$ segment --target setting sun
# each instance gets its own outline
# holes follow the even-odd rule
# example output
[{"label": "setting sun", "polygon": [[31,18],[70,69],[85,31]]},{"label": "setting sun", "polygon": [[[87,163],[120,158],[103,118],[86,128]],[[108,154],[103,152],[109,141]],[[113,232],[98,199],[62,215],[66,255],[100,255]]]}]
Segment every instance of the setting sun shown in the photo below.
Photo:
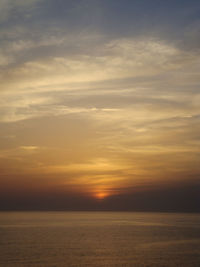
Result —
[{"label": "setting sun", "polygon": [[108,196],[108,193],[103,192],[99,192],[95,194],[95,198],[100,199],[98,200],[102,200]]}]

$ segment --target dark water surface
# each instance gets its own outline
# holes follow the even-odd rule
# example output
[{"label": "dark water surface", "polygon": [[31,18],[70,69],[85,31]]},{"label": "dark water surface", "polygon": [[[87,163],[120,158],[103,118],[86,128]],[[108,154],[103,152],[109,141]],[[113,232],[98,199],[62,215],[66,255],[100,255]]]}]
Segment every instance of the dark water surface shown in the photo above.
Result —
[{"label": "dark water surface", "polygon": [[156,213],[112,212],[0,212],[0,266],[65,266],[136,266],[169,267],[173,266],[186,267],[200,267],[200,214],[178,214]]}]

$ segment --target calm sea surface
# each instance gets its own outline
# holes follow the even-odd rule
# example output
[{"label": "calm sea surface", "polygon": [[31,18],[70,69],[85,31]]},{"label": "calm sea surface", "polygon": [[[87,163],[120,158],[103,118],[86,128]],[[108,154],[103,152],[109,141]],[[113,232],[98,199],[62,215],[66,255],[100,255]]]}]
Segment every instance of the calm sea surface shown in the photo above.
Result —
[{"label": "calm sea surface", "polygon": [[112,212],[0,212],[0,266],[4,267],[21,266],[109,266],[136,266],[169,267],[173,266],[186,267],[200,267],[200,214],[178,214],[156,213]]}]

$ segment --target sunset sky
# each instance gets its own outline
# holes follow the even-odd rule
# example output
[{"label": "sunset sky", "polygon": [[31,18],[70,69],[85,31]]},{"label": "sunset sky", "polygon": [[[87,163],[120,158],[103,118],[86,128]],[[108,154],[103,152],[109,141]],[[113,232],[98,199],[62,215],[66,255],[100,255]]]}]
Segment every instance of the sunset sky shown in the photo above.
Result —
[{"label": "sunset sky", "polygon": [[192,0],[30,0],[0,0],[0,209],[101,209],[184,210],[191,211],[199,209],[198,205],[200,188],[200,1]]}]

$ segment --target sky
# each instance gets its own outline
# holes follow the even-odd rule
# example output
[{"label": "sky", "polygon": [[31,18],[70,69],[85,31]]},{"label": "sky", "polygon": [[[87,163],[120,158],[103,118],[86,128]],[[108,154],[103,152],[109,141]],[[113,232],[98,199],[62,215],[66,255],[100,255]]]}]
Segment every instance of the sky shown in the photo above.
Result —
[{"label": "sky", "polygon": [[122,0],[0,0],[0,210],[42,209],[55,210],[136,210],[159,211],[200,211],[199,203],[200,199],[200,75],[200,2],[193,0]]}]

